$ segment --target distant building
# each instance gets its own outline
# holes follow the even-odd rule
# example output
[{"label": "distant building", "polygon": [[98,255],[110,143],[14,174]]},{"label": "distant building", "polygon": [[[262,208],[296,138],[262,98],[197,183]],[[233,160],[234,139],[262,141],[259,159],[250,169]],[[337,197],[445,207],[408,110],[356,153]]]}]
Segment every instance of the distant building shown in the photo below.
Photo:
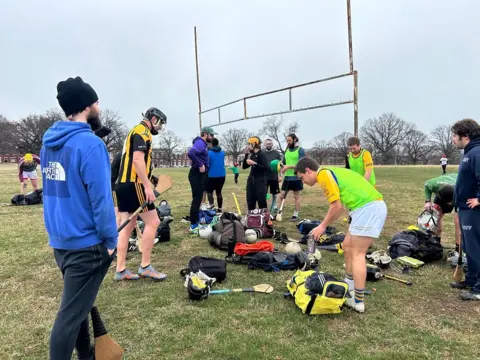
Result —
[{"label": "distant building", "polygon": [[0,154],[0,163],[18,163],[18,161],[24,156],[21,154],[17,154],[11,153],[13,154]]}]

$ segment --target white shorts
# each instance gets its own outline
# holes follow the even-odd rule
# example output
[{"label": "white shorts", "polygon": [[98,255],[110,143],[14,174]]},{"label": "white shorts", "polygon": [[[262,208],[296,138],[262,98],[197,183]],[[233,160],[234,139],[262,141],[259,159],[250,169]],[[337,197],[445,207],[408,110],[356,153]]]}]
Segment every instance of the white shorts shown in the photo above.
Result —
[{"label": "white shorts", "polygon": [[24,180],[29,179],[38,179],[38,175],[36,170],[28,172],[24,170],[22,175]]},{"label": "white shorts", "polygon": [[349,229],[350,234],[354,236],[361,236],[373,238],[378,238],[383,230],[387,214],[387,208],[385,202],[381,200],[375,201],[368,204],[349,213],[352,219]]}]

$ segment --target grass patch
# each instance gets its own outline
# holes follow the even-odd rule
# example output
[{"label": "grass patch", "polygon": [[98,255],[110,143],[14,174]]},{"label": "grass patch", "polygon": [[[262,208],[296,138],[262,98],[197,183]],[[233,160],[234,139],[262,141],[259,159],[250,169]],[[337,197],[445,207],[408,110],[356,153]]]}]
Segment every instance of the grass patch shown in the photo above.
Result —
[{"label": "grass patch", "polygon": [[[233,265],[228,265],[228,279],[221,287],[241,287],[270,282],[276,290],[271,295],[251,294],[214,295],[201,304],[189,301],[179,272],[194,255],[221,257],[225,255],[210,247],[205,240],[188,235],[186,225],[179,221],[187,213],[191,196],[186,169],[163,169],[155,172],[173,175],[176,184],[167,197],[173,208],[172,238],[170,243],[157,245],[154,250],[153,265],[170,276],[163,284],[144,281],[117,284],[113,280],[113,269],[107,274],[97,300],[97,304],[113,337],[128,350],[125,359],[268,359],[277,360],[302,359],[451,359],[474,358],[478,355],[480,306],[476,303],[460,302],[457,291],[448,288],[453,271],[444,261],[429,265],[407,276],[414,284],[411,288],[389,280],[367,284],[367,288],[375,287],[378,291],[367,297],[367,313],[358,314],[348,310],[338,315],[310,317],[303,315],[293,302],[283,298],[286,282],[292,272],[267,273]],[[0,277],[0,293],[2,312],[0,319],[0,359],[47,359],[49,334],[60,300],[62,283],[43,224],[42,206],[14,207],[0,205]],[[388,209],[388,216],[382,237],[374,246],[384,250],[392,234],[414,223],[423,206],[423,185],[426,180],[440,174],[440,167],[381,167],[376,170],[379,190],[384,194]],[[325,214],[327,203],[318,188],[306,188],[302,194],[301,218],[320,219]],[[8,204],[12,196],[19,191],[15,166],[0,165],[0,203]],[[245,186],[247,173],[241,172],[239,185],[234,184],[233,175],[229,174],[224,191],[224,207],[235,212],[235,205],[231,192],[236,192],[243,213],[245,208]],[[336,253],[322,252],[322,269],[338,276],[343,276],[343,258]],[[284,222],[277,224],[278,229],[298,238],[295,224],[287,221],[293,209],[293,198],[288,198],[285,207]],[[454,245],[453,217],[446,215],[443,243]],[[138,267],[140,258],[137,254],[127,264],[132,270]],[[346,230],[346,224],[341,221],[334,225],[341,230]]]}]

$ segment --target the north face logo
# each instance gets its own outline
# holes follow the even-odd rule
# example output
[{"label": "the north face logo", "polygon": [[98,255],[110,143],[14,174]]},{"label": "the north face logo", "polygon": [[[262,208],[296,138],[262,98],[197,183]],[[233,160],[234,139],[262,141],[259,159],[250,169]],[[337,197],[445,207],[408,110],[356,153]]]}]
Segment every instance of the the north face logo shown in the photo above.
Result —
[{"label": "the north face logo", "polygon": [[66,181],[66,176],[65,171],[62,165],[58,162],[49,162],[47,167],[43,168],[42,171],[44,175],[44,179],[45,178],[49,180],[62,181]]}]

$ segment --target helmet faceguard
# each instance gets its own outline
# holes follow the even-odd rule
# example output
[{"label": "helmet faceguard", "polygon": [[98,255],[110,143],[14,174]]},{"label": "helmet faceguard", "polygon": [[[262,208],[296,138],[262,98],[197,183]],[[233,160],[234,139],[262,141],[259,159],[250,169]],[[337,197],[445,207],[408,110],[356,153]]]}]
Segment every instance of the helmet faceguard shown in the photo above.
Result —
[{"label": "helmet faceguard", "polygon": [[151,107],[144,113],[146,114],[142,114],[145,120],[150,121],[151,127],[151,133],[156,136],[159,132],[163,132],[166,129],[167,119],[166,115],[161,111],[157,108]]}]

